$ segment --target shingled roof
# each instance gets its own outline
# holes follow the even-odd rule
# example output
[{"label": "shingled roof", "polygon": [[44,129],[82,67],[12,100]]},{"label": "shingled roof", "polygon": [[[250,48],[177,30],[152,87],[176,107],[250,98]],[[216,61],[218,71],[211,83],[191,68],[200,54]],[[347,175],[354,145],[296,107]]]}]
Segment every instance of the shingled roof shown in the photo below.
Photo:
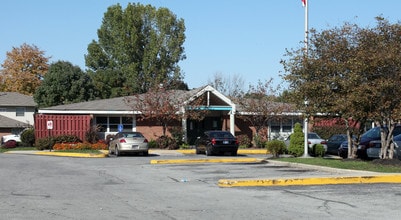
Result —
[{"label": "shingled roof", "polygon": [[[61,105],[44,108],[39,109],[39,113],[59,113],[63,112],[67,113],[86,114],[90,113],[119,114],[132,114],[133,112],[132,105],[127,104],[127,100],[135,100],[133,96],[128,96],[124,97],[119,97],[107,99],[96,100],[77,103]],[[194,89],[189,91],[179,90],[174,90],[173,95],[179,99],[184,99],[189,97],[199,92],[203,87],[202,88]]]},{"label": "shingled roof", "polygon": [[25,95],[15,92],[0,92],[0,107],[16,107],[20,106],[27,107],[34,107],[38,105],[34,102],[34,100],[32,96]]},{"label": "shingled roof", "polygon": [[16,120],[0,115],[0,127],[3,128],[9,128],[24,127],[28,127],[29,125],[20,121]]}]

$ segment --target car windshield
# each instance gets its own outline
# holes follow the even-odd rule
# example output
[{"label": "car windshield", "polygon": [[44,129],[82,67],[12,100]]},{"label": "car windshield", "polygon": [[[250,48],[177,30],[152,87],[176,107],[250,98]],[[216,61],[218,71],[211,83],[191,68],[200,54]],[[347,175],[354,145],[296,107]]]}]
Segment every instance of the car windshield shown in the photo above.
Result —
[{"label": "car windshield", "polygon": [[322,139],[315,133],[308,133],[308,139]]},{"label": "car windshield", "polygon": [[365,138],[376,139],[380,137],[380,129],[379,127],[375,127],[369,130],[361,136],[361,138]]},{"label": "car windshield", "polygon": [[136,133],[125,133],[122,135],[126,138],[133,138],[142,137],[144,136],[140,133],[134,132]]},{"label": "car windshield", "polygon": [[209,137],[216,138],[233,138],[234,136],[229,132],[212,132],[208,134],[211,136]]}]

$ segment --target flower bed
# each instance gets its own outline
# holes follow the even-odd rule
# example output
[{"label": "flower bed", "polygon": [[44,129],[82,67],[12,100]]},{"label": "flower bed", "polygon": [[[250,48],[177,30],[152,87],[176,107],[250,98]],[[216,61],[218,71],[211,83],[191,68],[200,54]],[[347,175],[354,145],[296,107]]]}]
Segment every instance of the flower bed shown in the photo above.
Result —
[{"label": "flower bed", "polygon": [[105,150],[107,149],[107,145],[103,142],[100,142],[92,144],[88,142],[84,142],[82,143],[57,143],[53,146],[53,150]]}]

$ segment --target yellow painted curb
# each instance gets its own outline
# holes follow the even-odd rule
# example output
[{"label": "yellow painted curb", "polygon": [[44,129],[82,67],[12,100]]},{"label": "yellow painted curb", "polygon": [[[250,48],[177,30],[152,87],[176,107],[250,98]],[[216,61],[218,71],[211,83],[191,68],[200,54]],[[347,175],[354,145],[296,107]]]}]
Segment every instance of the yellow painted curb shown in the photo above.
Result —
[{"label": "yellow painted curb", "polygon": [[208,159],[204,158],[206,159],[176,159],[156,160],[152,160],[151,159],[150,164],[173,164],[192,163],[260,163],[265,161],[264,159],[252,158],[224,158]]},{"label": "yellow painted curb", "polygon": [[[237,153],[240,154],[268,154],[270,153],[266,150],[268,149],[238,149]],[[177,152],[184,154],[194,154],[196,153],[195,149],[178,149]]]},{"label": "yellow painted curb", "polygon": [[322,185],[345,184],[358,184],[381,183],[401,183],[401,175],[381,175],[377,176],[361,176],[335,177],[331,177],[309,178],[281,179],[256,179],[240,180],[220,179],[217,184],[221,187],[248,187],[271,186],[286,186],[309,185]]},{"label": "yellow painted curb", "polygon": [[255,150],[249,149],[239,149],[237,153],[240,154],[270,154],[269,150],[268,152],[267,149],[259,149]]},{"label": "yellow painted curb", "polygon": [[36,152],[33,154],[38,155],[54,156],[67,157],[73,157],[90,158],[102,158],[106,157],[106,154],[95,154],[83,153],[79,153],[61,152]]}]

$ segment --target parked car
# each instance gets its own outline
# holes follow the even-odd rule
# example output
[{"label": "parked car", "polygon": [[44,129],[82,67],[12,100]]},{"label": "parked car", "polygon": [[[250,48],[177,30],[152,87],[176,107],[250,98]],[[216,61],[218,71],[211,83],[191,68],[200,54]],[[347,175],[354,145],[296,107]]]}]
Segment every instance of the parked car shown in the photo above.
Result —
[{"label": "parked car", "polygon": [[11,135],[6,135],[2,136],[1,140],[1,144],[3,144],[9,141],[21,142],[20,135],[21,134],[9,134]]},{"label": "parked car", "polygon": [[[370,142],[366,150],[368,160],[369,159],[379,159],[382,145],[381,144],[381,140],[375,140]],[[394,153],[393,158],[397,159],[401,159],[401,134],[399,135],[393,136],[394,149]]]},{"label": "parked car", "polygon": [[18,133],[7,135],[5,135],[1,137],[1,144],[3,144],[9,141],[16,141],[14,142],[20,143],[21,141],[21,134],[27,129],[25,129],[23,130]]},{"label": "parked car", "polygon": [[308,145],[310,150],[312,150],[314,145],[318,144],[322,144],[325,150],[326,153],[327,151],[327,147],[326,140],[321,138],[317,133],[316,133],[310,132],[312,133],[308,133]]},{"label": "parked car", "polygon": [[109,155],[115,154],[113,155],[118,156],[124,153],[141,153],[146,156],[148,155],[148,140],[144,137],[142,133],[138,132],[118,132],[118,133],[113,136],[115,137],[110,138],[109,147]]},{"label": "parked car", "polygon": [[[374,127],[369,130],[363,134],[361,135],[359,143],[356,154],[357,154],[357,157],[363,159],[367,159],[368,157],[366,150],[368,146],[371,141],[380,140],[381,140],[381,134],[380,127]],[[348,154],[348,141],[344,141],[338,150],[339,157],[340,156],[344,158],[347,158]],[[397,136],[397,135],[401,134],[401,125],[397,125],[399,126],[396,126],[393,132],[393,136]]]},{"label": "parked car", "polygon": [[232,135],[229,131],[218,131],[212,130],[214,131],[206,131],[202,136],[198,137],[195,144],[196,154],[204,153],[208,156],[218,154],[230,153],[233,157],[237,155],[238,146],[238,142],[237,138]]},{"label": "parked car", "polygon": [[[309,150],[312,150],[313,146],[317,144],[322,144],[325,149],[326,153],[327,151],[327,147],[326,140],[321,138],[317,133],[310,132],[309,134],[308,132],[308,144]],[[292,135],[288,136],[286,140],[284,141],[287,148],[288,148],[290,144],[290,140],[291,136]]]},{"label": "parked car", "polygon": [[333,155],[338,155],[338,150],[342,142],[347,141],[347,135],[345,134],[335,134],[331,136],[330,137],[326,142],[327,148],[327,153]]}]

